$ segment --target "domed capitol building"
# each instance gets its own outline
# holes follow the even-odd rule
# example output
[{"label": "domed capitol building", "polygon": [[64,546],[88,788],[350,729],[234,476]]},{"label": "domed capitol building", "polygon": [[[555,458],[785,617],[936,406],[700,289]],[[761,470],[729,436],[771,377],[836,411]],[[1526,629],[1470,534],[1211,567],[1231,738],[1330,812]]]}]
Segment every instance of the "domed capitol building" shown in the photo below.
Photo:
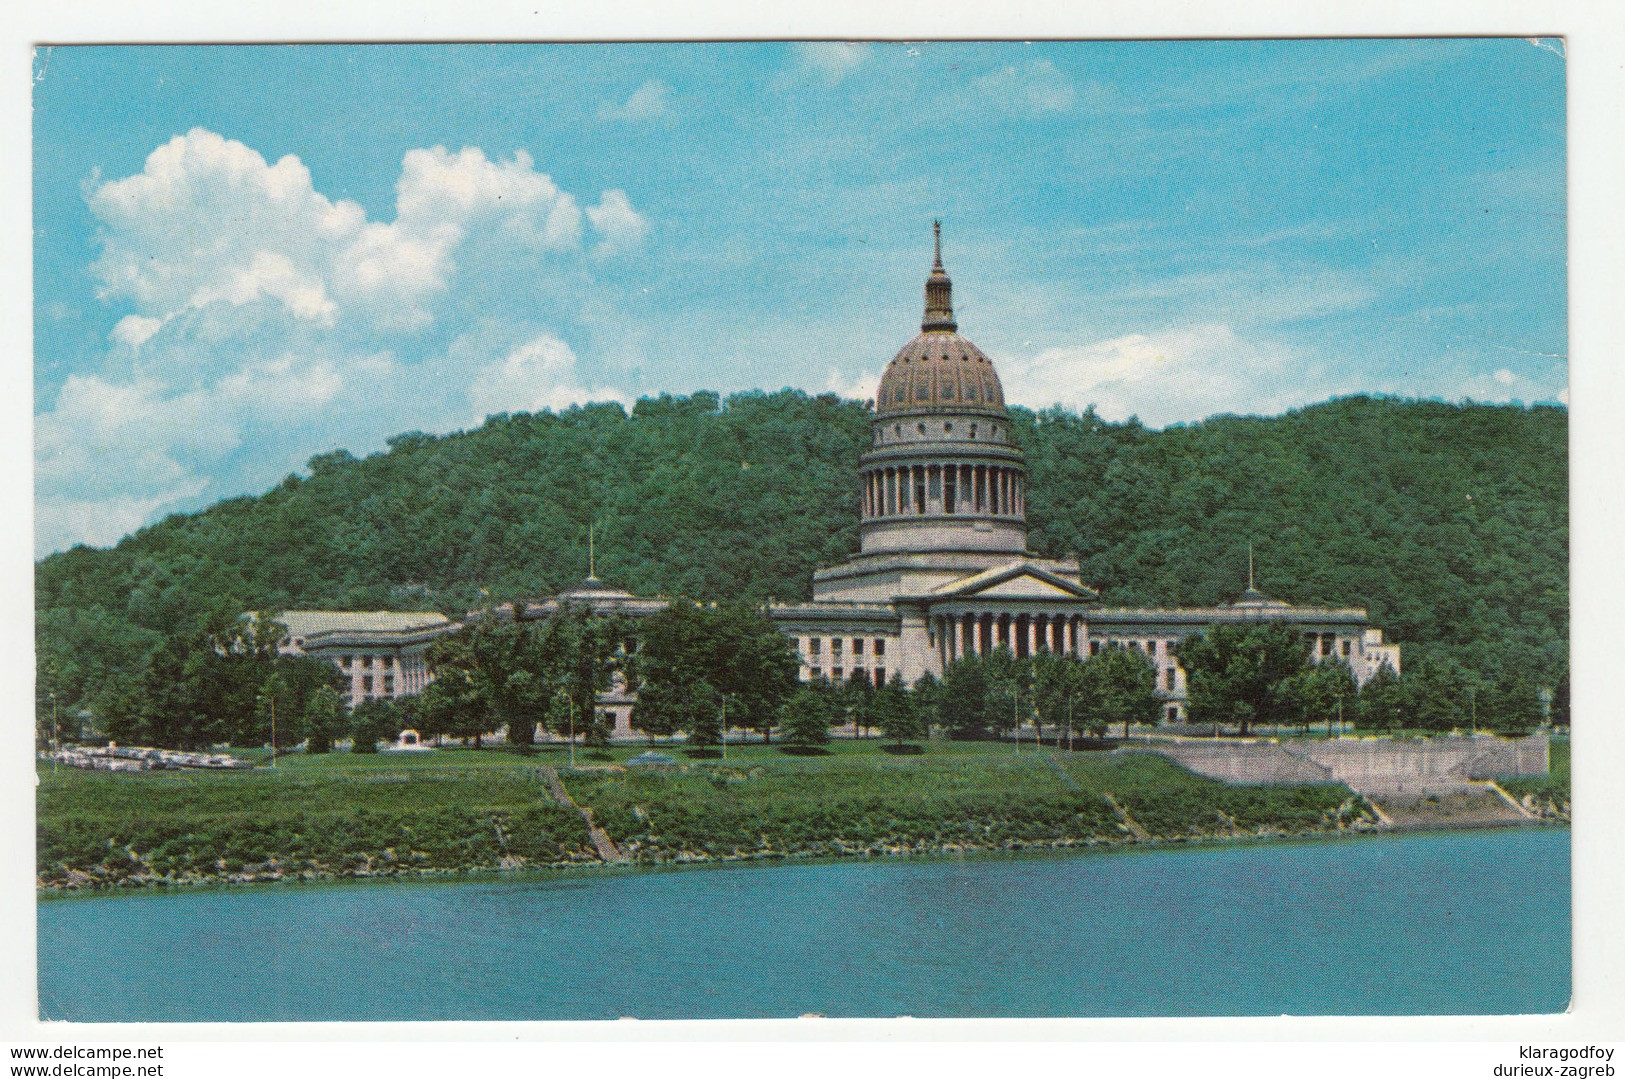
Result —
[{"label": "domed capitol building", "polygon": [[[871,446],[859,460],[860,551],[847,562],[814,572],[811,602],[769,605],[766,612],[797,649],[803,680],[866,678],[877,685],[897,674],[910,686],[927,673],[940,678],[955,659],[1006,647],[1018,657],[1060,651],[1083,658],[1113,647],[1141,649],[1154,663],[1166,723],[1185,719],[1185,677],[1174,653],[1180,639],[1220,623],[1286,622],[1300,629],[1316,657],[1341,657],[1361,684],[1386,664],[1399,673],[1399,645],[1385,643],[1363,608],[1298,607],[1262,594],[1249,583],[1235,602],[1209,608],[1114,608],[1101,605],[1097,591],[1082,581],[1077,559],[1043,559],[1028,549],[1026,511],[1027,478],[1023,452],[1013,440],[1003,389],[993,362],[960,331],[953,312],[952,284],[942,261],[940,223],[935,223],[935,256],[926,284],[921,332],[896,352],[879,382],[871,425]],[[425,626],[349,626],[359,613],[287,612],[302,627],[289,648],[331,657],[352,679],[350,700],[403,695],[421,686]],[[630,595],[590,576],[583,584],[517,613],[522,618],[544,618],[566,603],[634,617],[660,610],[666,600]],[[617,735],[630,736],[635,694],[620,685],[600,702]],[[360,671],[417,670],[385,685]],[[456,631],[444,622],[429,635]]]}]

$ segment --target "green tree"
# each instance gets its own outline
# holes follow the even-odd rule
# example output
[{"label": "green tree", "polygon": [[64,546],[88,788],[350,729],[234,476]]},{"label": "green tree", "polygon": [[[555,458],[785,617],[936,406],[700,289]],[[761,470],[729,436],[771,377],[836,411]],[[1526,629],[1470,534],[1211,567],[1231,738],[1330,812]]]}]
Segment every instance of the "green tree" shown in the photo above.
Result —
[{"label": "green tree", "polygon": [[[642,620],[636,666],[639,700],[634,709],[634,723],[652,732],[680,722],[692,744],[717,744],[697,739],[720,738],[721,703],[726,698],[729,724],[760,730],[772,727],[778,708],[795,687],[798,663],[787,639],[758,608],[735,604],[703,605],[681,600]],[[646,716],[655,727],[643,726]]]},{"label": "green tree", "polygon": [[1161,702],[1156,692],[1156,668],[1150,658],[1137,649],[1108,648],[1084,661],[1081,677],[1080,697],[1084,702],[1085,721],[1090,730],[1102,735],[1114,725],[1121,724],[1126,739],[1133,724],[1155,724]]},{"label": "green tree", "polygon": [[706,681],[702,680],[679,687],[684,696],[685,724],[683,728],[687,745],[697,748],[707,748],[717,746],[722,743],[725,697]]},{"label": "green tree", "polygon": [[688,728],[692,722],[693,684],[680,684],[673,682],[646,682],[640,688],[633,709],[633,725],[652,737],[670,737]]},{"label": "green tree", "polygon": [[962,740],[983,738],[987,736],[989,725],[987,713],[988,685],[985,657],[967,656],[950,664],[940,685],[938,709],[941,723],[952,738]]},{"label": "green tree", "polygon": [[400,729],[392,702],[387,699],[379,698],[361,701],[352,710],[350,716],[350,728],[353,741],[352,751],[358,753],[376,753],[378,741],[391,742],[398,736]]},{"label": "green tree", "polygon": [[275,752],[282,752],[304,741],[307,735],[304,710],[295,695],[288,680],[282,672],[274,670],[262,684],[258,696],[257,709],[270,744]]},{"label": "green tree", "polygon": [[1282,682],[1279,693],[1283,708],[1307,731],[1312,724],[1325,722],[1329,728],[1340,707],[1352,707],[1358,692],[1352,672],[1347,664],[1336,658],[1326,658],[1308,665]]},{"label": "green tree", "polygon": [[420,721],[439,736],[444,735],[466,740],[472,738],[477,749],[487,728],[488,712],[464,669],[447,665],[423,690],[418,707]]},{"label": "green tree", "polygon": [[1543,724],[1546,713],[1539,686],[1529,668],[1522,663],[1515,660],[1505,667],[1501,674],[1482,696],[1479,711],[1480,727],[1487,727],[1507,735],[1524,735]]},{"label": "green tree", "polygon": [[1015,733],[1021,720],[1032,716],[1033,704],[1030,661],[1018,659],[1008,648],[999,647],[981,658],[984,693],[982,705],[982,725],[997,737]]},{"label": "green tree", "polygon": [[1056,742],[1058,748],[1064,733],[1069,740],[1079,705],[1086,689],[1085,663],[1070,653],[1045,652],[1033,657],[1031,663],[1035,721],[1041,743],[1046,722],[1058,731]]},{"label": "green tree", "polygon": [[308,733],[307,752],[311,754],[325,754],[331,750],[333,741],[343,724],[341,699],[336,691],[328,686],[321,686],[310,698],[305,709],[305,722]]},{"label": "green tree", "polygon": [[930,737],[933,726],[942,727],[947,725],[943,715],[945,691],[943,682],[928,670],[922,674],[908,691],[913,710],[924,730],[924,737]]},{"label": "green tree", "polygon": [[867,671],[861,668],[853,669],[838,690],[836,703],[840,722],[852,724],[854,737],[863,737],[876,723],[874,712],[875,688]]},{"label": "green tree", "polygon": [[1472,698],[1476,690],[1463,671],[1452,662],[1435,658],[1410,666],[1402,684],[1408,711],[1415,726],[1434,731],[1444,731],[1467,728],[1472,724],[1476,703]]},{"label": "green tree", "polygon": [[1180,642],[1176,652],[1187,676],[1187,692],[1191,715],[1199,722],[1237,725],[1244,736],[1254,724],[1282,724],[1293,717],[1288,680],[1305,669],[1309,652],[1298,630],[1280,621],[1249,625],[1221,624]]},{"label": "green tree", "polygon": [[782,705],[780,723],[787,744],[802,750],[822,745],[828,740],[830,728],[839,718],[839,705],[833,692],[815,683],[798,688]]},{"label": "green tree", "polygon": [[886,684],[875,690],[872,705],[875,726],[900,748],[906,741],[927,737],[929,732],[925,715],[904,685],[900,674],[894,674]]},{"label": "green tree", "polygon": [[1359,688],[1357,714],[1360,726],[1380,731],[1394,730],[1404,725],[1406,708],[1404,690],[1391,665],[1385,663]]},{"label": "green tree", "polygon": [[[599,697],[609,689],[616,673],[622,670],[621,644],[629,635],[628,627],[618,618],[598,616],[586,608],[568,605],[535,627],[537,659],[533,672],[542,688],[549,690],[548,726],[557,734],[568,734],[567,728],[558,724],[574,721],[574,732],[590,745],[602,745],[608,742],[609,728],[597,706]],[[550,704],[562,693],[569,705],[561,711]]]}]

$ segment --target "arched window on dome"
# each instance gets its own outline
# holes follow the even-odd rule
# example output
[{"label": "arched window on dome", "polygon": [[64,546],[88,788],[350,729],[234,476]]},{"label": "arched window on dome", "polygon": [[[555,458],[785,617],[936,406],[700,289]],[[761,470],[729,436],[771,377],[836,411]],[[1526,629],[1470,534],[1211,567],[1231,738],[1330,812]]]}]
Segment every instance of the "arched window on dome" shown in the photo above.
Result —
[{"label": "arched window on dome", "polygon": [[973,422],[969,427],[969,439],[975,440],[977,436],[977,425]]}]

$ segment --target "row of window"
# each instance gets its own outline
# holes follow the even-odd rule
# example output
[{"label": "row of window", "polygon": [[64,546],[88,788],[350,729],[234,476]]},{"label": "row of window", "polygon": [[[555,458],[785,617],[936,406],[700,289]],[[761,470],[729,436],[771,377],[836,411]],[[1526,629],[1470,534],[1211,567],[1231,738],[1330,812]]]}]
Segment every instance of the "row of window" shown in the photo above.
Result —
[{"label": "row of window", "polygon": [[[806,639],[808,656],[821,656],[824,639],[819,637],[810,637]],[[855,656],[861,656],[865,654],[866,640],[860,637],[850,638],[851,654]],[[838,657],[842,655],[845,639],[833,636],[829,641],[831,656]],[[870,644],[874,656],[879,657],[885,655],[885,638],[873,638]]]},{"label": "row of window", "polygon": [[[1331,655],[1338,650],[1338,643],[1336,633],[1321,633],[1307,632],[1302,637],[1315,653],[1322,657]],[[1341,656],[1346,659],[1351,657],[1352,647],[1352,640],[1345,639],[1340,642]]]},{"label": "row of window", "polygon": [[[973,422],[968,425],[968,438],[973,441],[979,438],[979,425]],[[954,432],[954,425],[952,421],[948,421],[943,424],[943,432],[945,436],[951,436]],[[919,436],[926,436],[928,432],[927,425],[923,422],[915,424],[916,432]],[[1002,432],[1000,427],[992,424],[991,435],[996,440],[1000,439]],[[894,425],[894,438],[902,439],[902,424],[898,423]],[[874,432],[875,441],[879,443],[883,441],[883,432],[880,428]]]},{"label": "row of window", "polygon": [[[369,655],[359,656],[361,668],[380,667],[387,670],[393,669],[396,661],[392,655],[375,656]],[[351,669],[353,661],[358,658],[348,654],[344,654],[339,657],[340,666],[347,671]]]},{"label": "row of window", "polygon": [[[385,675],[378,681],[382,694],[390,696],[394,695],[395,681],[393,675]],[[365,696],[372,696],[374,687],[374,678],[370,675],[361,677],[361,693]]]},{"label": "row of window", "polygon": [[849,673],[845,668],[838,666],[830,668],[827,672],[822,668],[814,666],[810,668],[807,676],[809,680],[830,681],[838,683],[852,679],[857,679],[868,682],[877,687],[885,685],[887,681],[887,670],[883,667],[876,667],[871,671],[862,667],[852,668]]}]

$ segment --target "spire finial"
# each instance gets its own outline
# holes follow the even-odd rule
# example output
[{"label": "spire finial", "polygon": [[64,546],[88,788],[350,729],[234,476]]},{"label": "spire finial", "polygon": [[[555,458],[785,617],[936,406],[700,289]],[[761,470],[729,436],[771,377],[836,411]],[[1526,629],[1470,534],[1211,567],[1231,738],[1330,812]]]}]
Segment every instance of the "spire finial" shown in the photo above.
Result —
[{"label": "spire finial", "polygon": [[1249,541],[1249,575],[1248,592],[1255,591],[1254,580],[1254,554],[1252,541]]},{"label": "spire finial", "polygon": [[596,581],[595,562],[595,522],[589,522],[589,580]]},{"label": "spire finial", "polygon": [[951,294],[951,282],[942,264],[941,251],[941,220],[933,220],[934,240],[934,259],[932,269],[926,284],[925,316],[922,325],[922,331],[954,332],[958,328],[953,316]]}]

